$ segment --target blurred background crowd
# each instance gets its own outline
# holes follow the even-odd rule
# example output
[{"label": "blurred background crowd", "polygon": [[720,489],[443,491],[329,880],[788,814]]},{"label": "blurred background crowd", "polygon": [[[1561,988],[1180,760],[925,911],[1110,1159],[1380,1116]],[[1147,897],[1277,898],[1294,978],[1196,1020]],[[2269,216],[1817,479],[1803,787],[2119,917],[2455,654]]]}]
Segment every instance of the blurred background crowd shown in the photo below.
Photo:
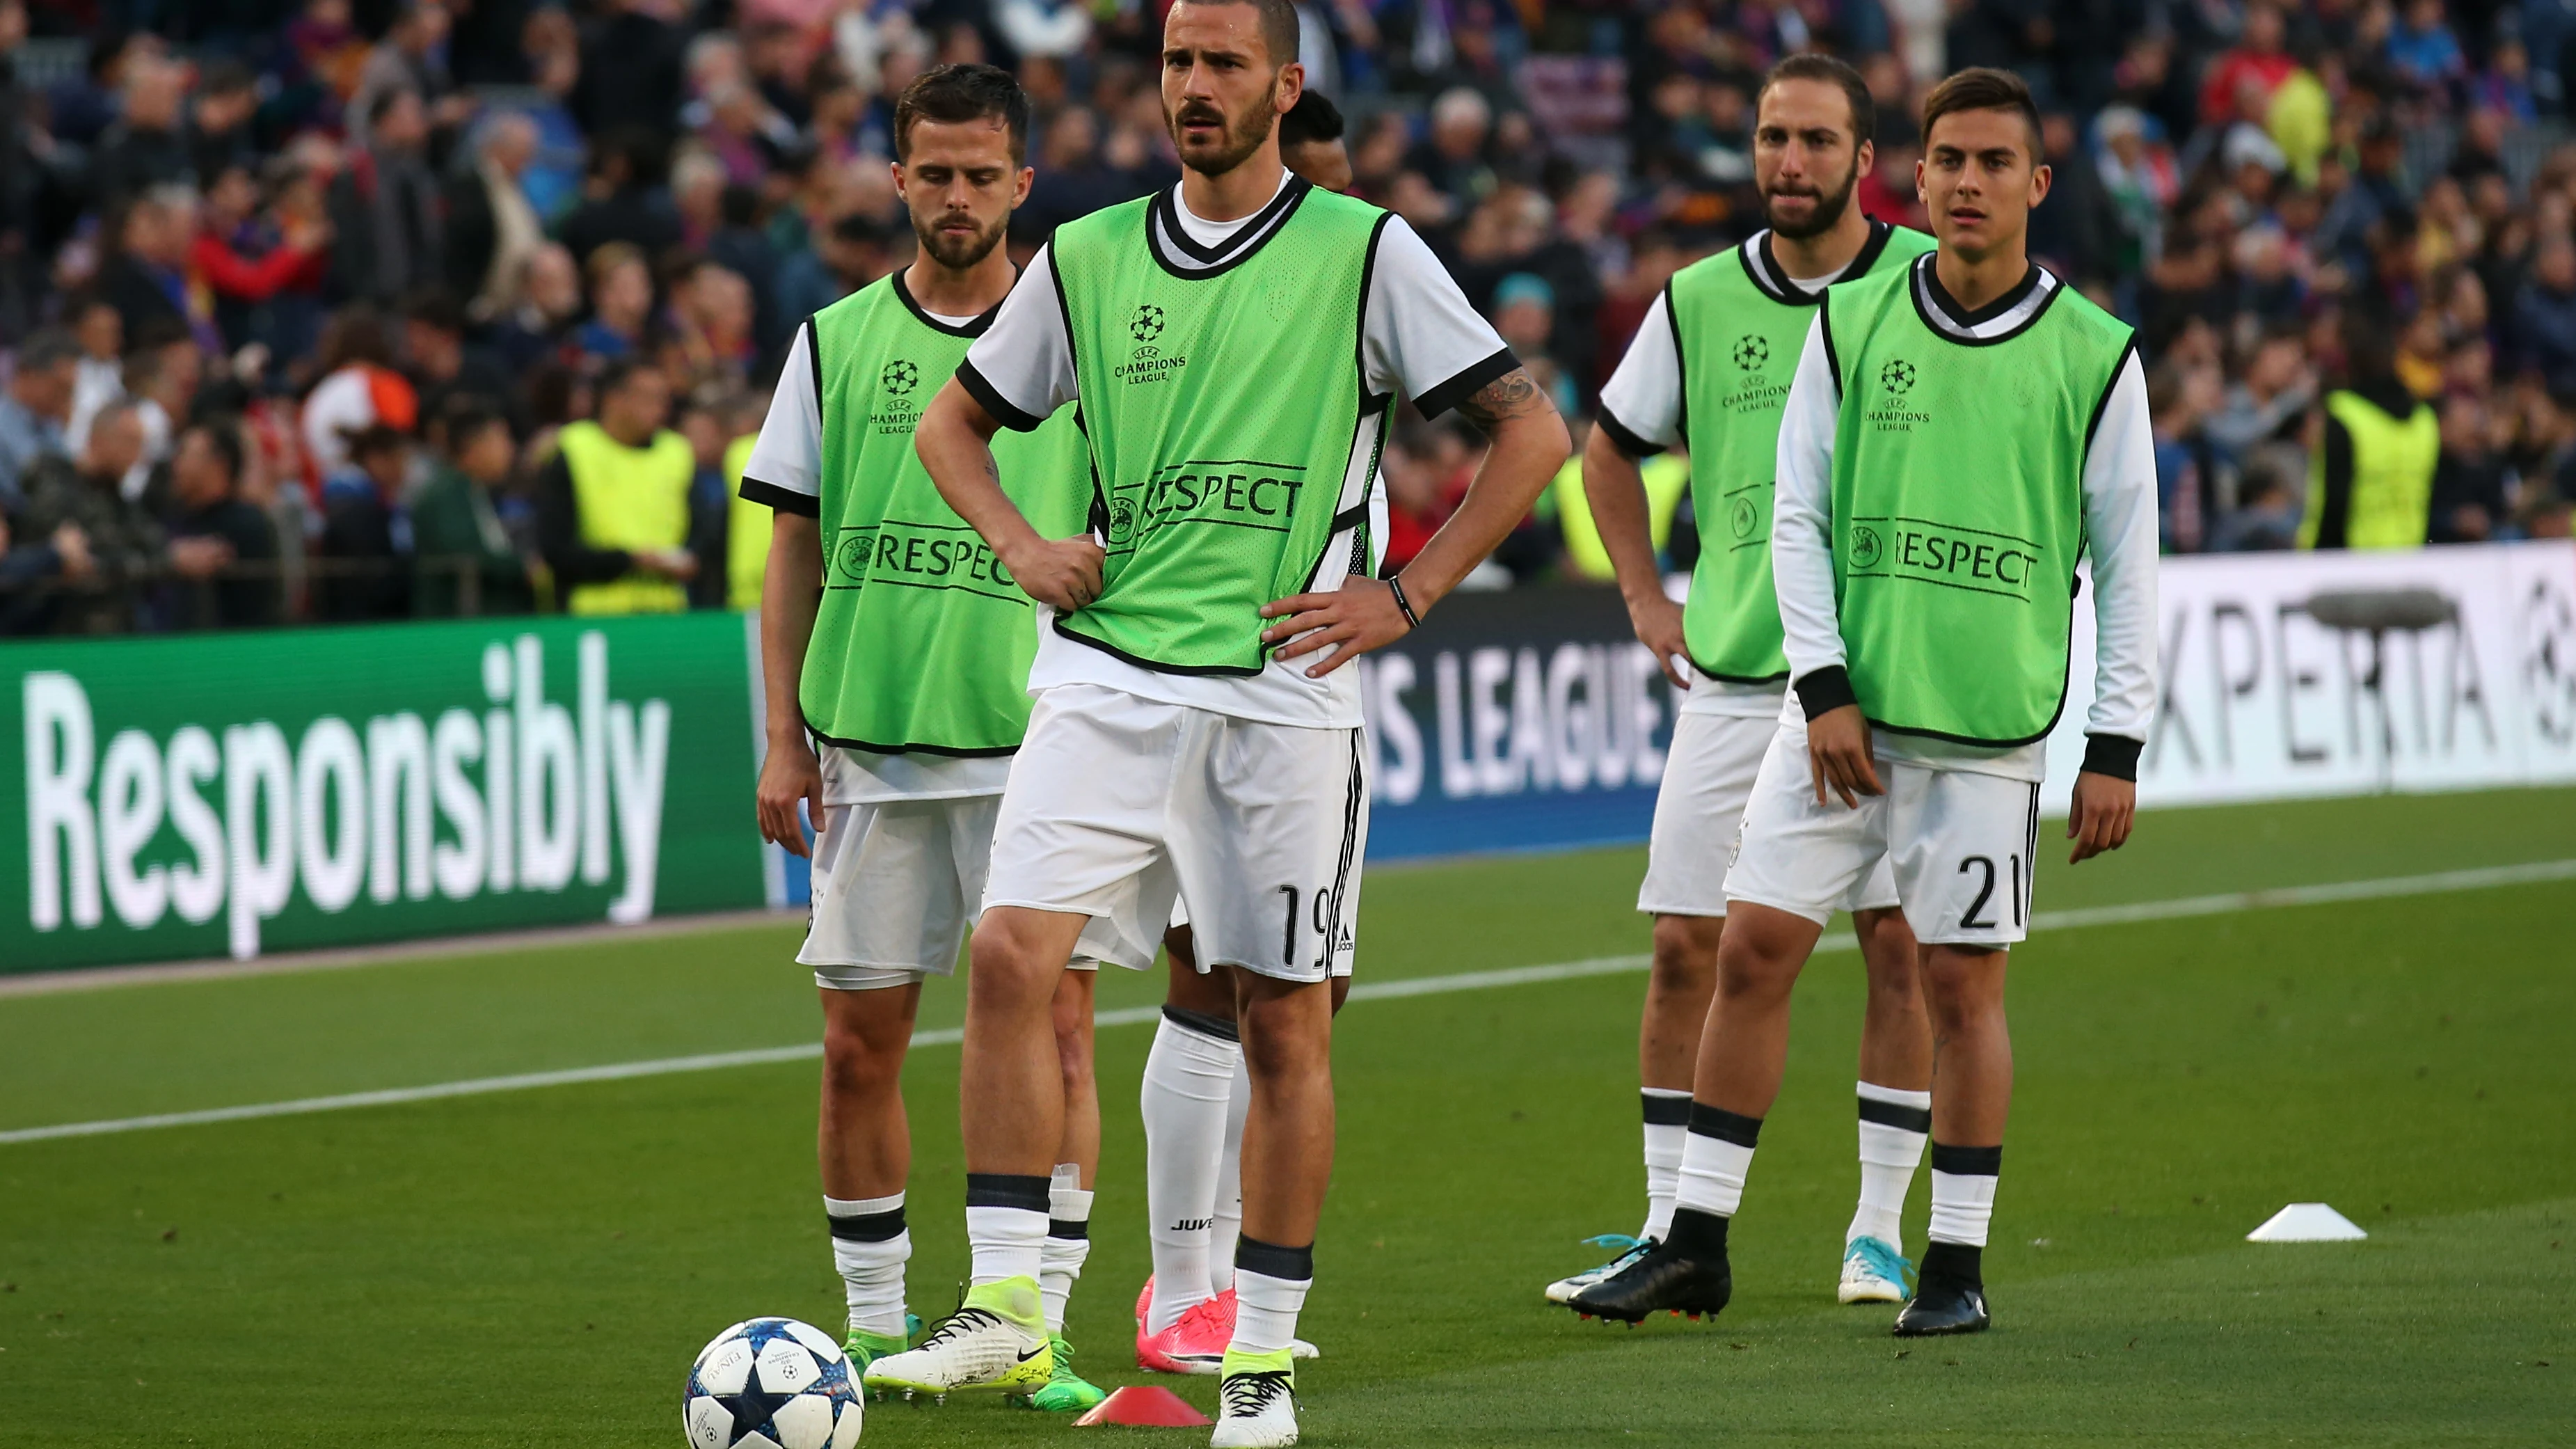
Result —
[{"label": "blurred background crowd", "polygon": [[[887,173],[893,97],[927,65],[980,59],[1014,68],[1033,98],[1035,187],[1010,240],[1024,256],[1065,221],[1176,179],[1156,89],[1161,0],[0,0],[0,633],[101,632],[582,608],[752,605],[768,521],[730,496],[788,340],[803,317],[909,261],[914,240]],[[1354,191],[1410,220],[1579,426],[1653,296],[1675,270],[1758,229],[1750,133],[1759,74],[1783,53],[1822,48],[1860,65],[1880,105],[1875,165],[1857,188],[1870,214],[1914,224],[1915,101],[1934,78],[1969,63],[2011,67],[2042,97],[2055,190],[2033,220],[2036,254],[2140,329],[2151,385],[2168,552],[2293,548],[2317,480],[2353,463],[2337,398],[2357,396],[2421,442],[2433,478],[2410,543],[2566,534],[2576,488],[2576,147],[2562,147],[2576,3],[2475,0],[1926,0],[1304,0],[1308,84],[1339,103]],[[590,422],[624,448],[687,465],[689,506],[652,537],[593,537],[563,462],[565,430]],[[1393,563],[1411,557],[1463,492],[1481,445],[1463,426],[1408,423],[1385,452]],[[1485,584],[1607,576],[1571,470],[1485,571]],[[1660,541],[1677,570],[1691,562],[1685,463],[1648,464]]]}]

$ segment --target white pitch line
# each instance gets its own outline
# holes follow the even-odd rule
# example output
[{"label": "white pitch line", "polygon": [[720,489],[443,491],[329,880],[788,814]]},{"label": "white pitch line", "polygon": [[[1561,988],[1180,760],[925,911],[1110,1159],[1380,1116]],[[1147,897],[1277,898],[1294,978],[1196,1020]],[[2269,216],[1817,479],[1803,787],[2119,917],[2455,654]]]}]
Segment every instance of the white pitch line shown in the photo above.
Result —
[{"label": "white pitch line", "polygon": [[[809,1044],[675,1057],[238,1106],[0,1131],[1,1145],[356,1109],[523,1090],[811,1060],[821,1056],[820,1044]],[[2034,913],[2031,929],[2048,930],[2190,918],[2237,912],[2419,895],[2576,879],[2576,858],[2556,861],[2183,898],[2165,901]],[[1386,1000],[1630,973],[1649,966],[1649,955],[1629,954],[1557,963],[1358,984],[1350,991],[1351,1000]],[[1097,1012],[1095,1027],[1137,1025],[1158,1019],[1159,1006]],[[963,1041],[960,1028],[919,1031],[911,1041],[917,1047],[956,1045]],[[1819,952],[1852,949],[1853,941],[1830,934],[1818,943]]]}]

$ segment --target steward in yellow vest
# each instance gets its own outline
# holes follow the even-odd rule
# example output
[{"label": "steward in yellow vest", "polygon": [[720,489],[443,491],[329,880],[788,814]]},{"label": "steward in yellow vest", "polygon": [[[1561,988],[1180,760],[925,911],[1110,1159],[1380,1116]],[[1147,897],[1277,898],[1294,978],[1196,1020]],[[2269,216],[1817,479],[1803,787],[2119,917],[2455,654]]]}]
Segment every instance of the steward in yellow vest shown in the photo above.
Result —
[{"label": "steward in yellow vest", "polygon": [[658,368],[638,360],[613,363],[600,379],[597,421],[580,421],[562,429],[557,456],[544,467],[537,481],[539,542],[567,612],[591,616],[684,611],[688,606],[686,584],[697,572],[698,562],[686,548],[690,527],[689,495],[695,467],[693,451],[682,436],[663,427],[670,405],[670,385]]},{"label": "steward in yellow vest", "polygon": [[2322,435],[2312,449],[2307,503],[2297,542],[2302,549],[2414,549],[2426,544],[2433,480],[2441,452],[2437,413],[2398,383],[2394,375],[2368,365],[2375,337],[2365,336],[2357,346],[2347,338],[2357,376],[2349,387],[2328,392],[2322,402]]}]

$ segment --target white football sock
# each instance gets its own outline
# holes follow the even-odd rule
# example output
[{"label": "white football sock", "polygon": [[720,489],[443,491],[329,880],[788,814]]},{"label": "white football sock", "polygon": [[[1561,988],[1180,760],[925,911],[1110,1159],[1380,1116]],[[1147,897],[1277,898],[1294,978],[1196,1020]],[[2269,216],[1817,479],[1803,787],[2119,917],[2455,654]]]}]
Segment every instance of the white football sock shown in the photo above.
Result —
[{"label": "white football sock", "polygon": [[1241,1183],[1241,1151],[1251,1092],[1249,1072],[1238,1050],[1235,1075],[1230,1093],[1210,1238],[1209,1271],[1211,1296],[1220,1295],[1233,1286],[1234,1265],[1243,1214]]},{"label": "white football sock", "polygon": [[970,1286],[982,1286],[1016,1277],[1036,1278],[1041,1270],[1042,1248],[1048,1229],[1049,1178],[1039,1176],[969,1173],[966,1201],[967,1230],[971,1253]]},{"label": "white football sock", "polygon": [[1689,1091],[1643,1087],[1643,1149],[1649,1210],[1638,1236],[1659,1241],[1668,1236],[1674,1210],[1690,1102]]},{"label": "white football sock", "polygon": [[906,1333],[905,1269],[912,1247],[904,1217],[905,1194],[898,1192],[886,1197],[856,1200],[824,1199],[831,1230],[836,1266],[845,1284],[849,1329],[900,1340]]},{"label": "white football sock", "polygon": [[1139,1102],[1147,1140],[1147,1191],[1154,1284],[1148,1332],[1163,1332],[1190,1307],[1211,1297],[1210,1244],[1232,1086],[1241,1064],[1240,1045],[1180,1020],[1167,1007],[1145,1065]]},{"label": "white football sock", "polygon": [[1901,1213],[1929,1134],[1930,1092],[1883,1087],[1865,1081],[1858,1083],[1858,1149],[1861,1177],[1857,1210],[1846,1232],[1846,1244],[1863,1237],[1873,1237],[1902,1252]]},{"label": "white football sock", "polygon": [[1693,1102],[1678,1176],[1676,1206],[1731,1219],[1739,1208],[1761,1121]]},{"label": "white football sock", "polygon": [[1955,1148],[1935,1142],[1931,1148],[1932,1202],[1929,1241],[1981,1248],[1985,1245],[1999,1178],[2001,1146]]},{"label": "white football sock", "polygon": [[1238,1296],[1235,1326],[1228,1354],[1275,1354],[1290,1350],[1302,1305],[1312,1281],[1312,1245],[1294,1250],[1243,1238],[1233,1283]]},{"label": "white football sock", "polygon": [[1058,1164],[1051,1183],[1048,1232],[1041,1249],[1040,1286],[1047,1326],[1052,1333],[1062,1333],[1067,1300],[1091,1249],[1087,1230],[1094,1194],[1079,1188],[1079,1164]]}]

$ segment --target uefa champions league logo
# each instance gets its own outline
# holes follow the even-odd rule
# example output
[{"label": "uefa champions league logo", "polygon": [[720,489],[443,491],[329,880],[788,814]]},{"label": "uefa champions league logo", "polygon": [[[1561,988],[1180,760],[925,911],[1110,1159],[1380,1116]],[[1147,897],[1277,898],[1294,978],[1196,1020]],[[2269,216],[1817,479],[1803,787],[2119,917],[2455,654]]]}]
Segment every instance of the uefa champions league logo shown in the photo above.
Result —
[{"label": "uefa champions league logo", "polygon": [[1758,335],[1748,334],[1741,337],[1733,349],[1731,357],[1740,370],[1747,372],[1757,371],[1767,364],[1769,357],[1768,340]]},{"label": "uefa champions league logo", "polygon": [[889,393],[899,397],[908,394],[917,387],[919,379],[919,370],[915,364],[908,360],[897,359],[887,364],[881,374],[881,385]]},{"label": "uefa champions league logo", "polygon": [[1893,397],[1902,397],[1910,390],[1916,379],[1916,370],[1913,364],[1901,358],[1891,360],[1882,367],[1879,379],[1884,390]]},{"label": "uefa champions league logo", "polygon": [[1142,304],[1137,307],[1128,326],[1131,337],[1138,344],[1150,343],[1159,338],[1165,329],[1166,319],[1163,309],[1152,304]]}]

